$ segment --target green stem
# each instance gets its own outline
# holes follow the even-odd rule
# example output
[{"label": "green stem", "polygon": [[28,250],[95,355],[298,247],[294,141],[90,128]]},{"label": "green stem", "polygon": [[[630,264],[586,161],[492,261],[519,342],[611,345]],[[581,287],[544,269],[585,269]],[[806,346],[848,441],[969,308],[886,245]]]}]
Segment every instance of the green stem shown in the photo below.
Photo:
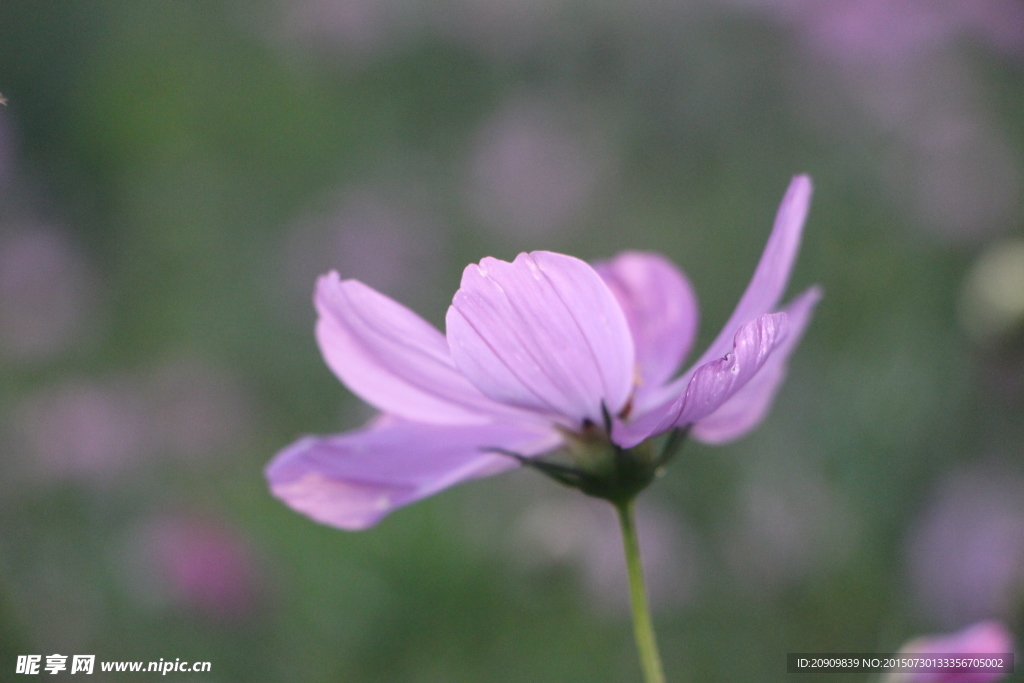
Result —
[{"label": "green stem", "polygon": [[629,586],[633,617],[635,637],[645,681],[645,683],[666,683],[649,610],[634,516],[634,500],[615,504],[620,521],[629,580]]}]

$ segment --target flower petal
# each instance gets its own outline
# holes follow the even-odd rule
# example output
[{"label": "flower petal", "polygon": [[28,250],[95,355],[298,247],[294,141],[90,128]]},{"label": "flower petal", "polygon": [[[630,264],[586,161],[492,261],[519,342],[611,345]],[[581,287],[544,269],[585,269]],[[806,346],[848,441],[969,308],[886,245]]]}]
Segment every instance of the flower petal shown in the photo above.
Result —
[{"label": "flower petal", "polygon": [[683,273],[667,259],[657,253],[629,251],[619,254],[610,261],[595,263],[594,268],[610,288],[624,312],[634,341],[639,382],[636,389],[638,396],[633,400],[641,402],[644,393],[661,386],[673,376],[689,351],[696,333],[698,321],[698,309],[693,288]]},{"label": "flower petal", "polygon": [[[991,620],[976,623],[952,634],[921,637],[908,642],[900,648],[899,653],[909,655],[962,655],[969,652],[978,655],[1013,654],[1014,650],[1013,636],[1007,627],[998,621]],[[1008,676],[1006,672],[960,670],[956,671],[909,673],[889,673],[882,679],[882,683],[993,683]]]},{"label": "flower petal", "polygon": [[512,264],[489,257],[467,267],[446,318],[448,338],[454,362],[467,379],[483,393],[498,402],[574,420],[600,420],[602,401],[613,414],[623,408],[633,385],[634,347],[625,315],[607,285],[589,265],[573,257],[547,252],[520,254]]},{"label": "flower petal", "polygon": [[324,524],[352,530],[368,528],[393,510],[466,480],[495,474],[516,467],[514,458],[484,451],[487,447],[500,448],[531,456],[555,448],[562,438],[552,429],[542,429],[523,423],[457,426],[427,425],[391,419],[355,431],[329,437],[304,437],[280,452],[267,467],[265,473],[273,494],[294,509]]},{"label": "flower petal", "polygon": [[649,406],[662,406],[675,400],[689,383],[693,369],[727,353],[737,332],[741,326],[775,309],[786,287],[800,244],[803,227],[809,208],[812,191],[811,179],[804,174],[793,178],[781,203],[775,219],[772,231],[752,279],[732,314],[716,338],[688,372],[653,392],[645,402]]},{"label": "flower petal", "polygon": [[740,327],[735,335],[732,350],[722,357],[706,363],[687,373],[683,378],[690,377],[685,391],[674,403],[656,408],[628,423],[616,422],[612,439],[621,446],[628,448],[655,434],[659,434],[674,428],[692,425],[715,411],[747,384],[765,364],[773,352],[785,339],[788,329],[787,314],[780,312],[761,316]]},{"label": "flower petal", "polygon": [[744,386],[758,373],[788,334],[788,317],[784,312],[763,315],[740,327],[734,338],[732,351],[724,356],[698,367],[688,385],[682,400],[682,407],[674,422],[676,426],[684,426],[693,424],[715,411]]},{"label": "flower petal", "polygon": [[789,330],[787,336],[774,350],[764,365],[745,386],[734,394],[715,411],[694,424],[690,435],[703,443],[721,444],[741,437],[758,425],[771,407],[774,397],[786,376],[788,359],[799,343],[822,294],[820,288],[814,287],[805,292],[784,309],[789,321]]},{"label": "flower petal", "polygon": [[800,246],[803,228],[808,212],[813,189],[810,178],[804,174],[793,178],[781,203],[774,222],[772,231],[752,279],[731,316],[716,339],[697,363],[702,365],[705,360],[723,355],[728,349],[737,330],[744,324],[763,314],[775,310],[784,292]]},{"label": "flower petal", "polygon": [[382,411],[414,421],[439,424],[468,424],[489,422],[495,413],[509,413],[507,408],[494,404],[471,385],[453,365],[446,339],[439,331],[407,308],[358,281],[352,280],[341,281],[336,272],[319,278],[314,300],[319,316],[316,328],[316,336],[325,361],[343,383],[364,400]]}]

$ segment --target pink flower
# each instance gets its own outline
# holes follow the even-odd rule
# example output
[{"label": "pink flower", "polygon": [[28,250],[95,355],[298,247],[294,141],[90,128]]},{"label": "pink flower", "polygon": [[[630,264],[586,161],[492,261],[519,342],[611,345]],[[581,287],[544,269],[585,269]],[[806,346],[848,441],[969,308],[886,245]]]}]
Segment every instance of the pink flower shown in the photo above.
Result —
[{"label": "pink flower", "polygon": [[164,604],[211,618],[229,621],[246,619],[260,606],[263,584],[254,550],[236,529],[222,519],[195,511],[162,513],[141,523],[131,536],[126,548],[129,585],[141,600],[157,606]]},{"label": "pink flower", "polygon": [[[367,528],[392,510],[466,480],[496,474],[525,461],[602,498],[632,496],[650,481],[664,460],[655,453],[657,437],[686,430],[701,442],[721,443],[743,436],[764,417],[784,376],[787,359],[796,346],[821,294],[817,287],[807,290],[782,310],[776,310],[796,256],[811,194],[811,180],[801,175],[792,181],[753,279],[722,332],[691,368],[675,375],[697,332],[697,307],[692,289],[684,275],[661,255],[629,251],[594,267],[570,256],[548,252],[522,253],[511,263],[488,257],[467,267],[446,318],[447,336],[396,302],[357,281],[341,279],[333,272],[320,278],[314,298],[319,317],[315,333],[326,362],[345,385],[383,413],[364,428],[338,435],[302,438],[278,454],[265,471],[273,493],[293,508],[323,523],[349,529]],[[535,457],[567,452],[573,468]]]},{"label": "pink flower", "polygon": [[[1011,635],[1001,623],[993,621],[978,623],[951,635],[924,637],[910,641],[901,648],[901,653],[921,655],[961,655],[1008,654],[1013,653],[1013,644]],[[951,671],[949,672],[908,673],[888,674],[884,683],[990,683],[1004,678],[1007,674],[1000,672],[979,672]]]}]

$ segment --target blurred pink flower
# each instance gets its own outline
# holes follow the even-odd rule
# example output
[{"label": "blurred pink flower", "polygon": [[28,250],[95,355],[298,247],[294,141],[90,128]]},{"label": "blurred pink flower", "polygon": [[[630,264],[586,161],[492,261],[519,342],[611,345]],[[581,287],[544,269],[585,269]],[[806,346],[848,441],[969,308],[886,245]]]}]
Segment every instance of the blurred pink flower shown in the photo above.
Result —
[{"label": "blurred pink flower", "polygon": [[289,0],[285,5],[281,31],[286,40],[300,42],[316,47],[338,50],[351,59],[362,60],[390,53],[405,44],[407,36],[417,24],[421,23],[416,4],[405,0]]},{"label": "blurred pink flower", "polygon": [[823,53],[832,55],[844,61],[875,61],[889,63],[912,59],[960,38],[974,36],[1006,49],[1024,48],[1024,7],[1013,0],[975,0],[969,3],[953,0],[785,0],[765,4],[790,21],[801,26],[806,37]]},{"label": "blurred pink flower", "polygon": [[[1014,652],[1012,636],[1003,624],[993,621],[988,621],[975,624],[953,634],[918,638],[907,643],[899,651],[908,654],[935,655],[948,654],[952,655],[987,654],[1009,654]],[[943,672],[923,673],[888,673],[883,683],[991,683],[1006,677],[1006,673],[988,672]]]},{"label": "blurred pink flower", "polygon": [[470,153],[469,170],[466,186],[466,199],[470,208],[484,227],[497,233],[534,240],[567,229],[594,197],[602,175],[603,151],[585,135],[586,127],[572,121],[554,107],[535,102],[516,102],[505,107],[485,123],[477,135]]},{"label": "blurred pink flower", "polygon": [[843,61],[892,61],[912,57],[949,39],[954,26],[949,15],[940,9],[941,3],[916,0],[858,0],[834,2],[811,1],[785,4],[789,11],[790,19],[802,25],[807,39],[820,51]]},{"label": "blurred pink flower", "polygon": [[966,3],[955,0],[946,0],[946,4],[953,13],[957,14],[962,25],[970,32],[981,37],[997,47],[1009,52],[1020,53],[1024,48],[1024,5],[1016,0],[980,0]]},{"label": "blurred pink flower", "polygon": [[210,516],[192,513],[167,513],[146,520],[133,531],[124,550],[130,588],[141,602],[157,607],[168,606],[212,618],[233,620],[247,617],[258,604],[261,582],[254,553],[238,531],[225,522]]},{"label": "blurred pink flower", "polygon": [[[832,134],[845,137],[865,122],[875,129],[888,182],[882,187],[914,214],[921,226],[947,239],[970,240],[1008,229],[1017,218],[1020,195],[1020,172],[1009,141],[983,103],[988,98],[972,64],[957,49],[966,37],[978,37],[1004,47],[1024,48],[1024,5],[1012,0],[981,0],[974,2],[939,0],[770,0],[757,3],[792,28],[811,53],[793,80],[809,110]],[[846,93],[831,91],[837,85]]]},{"label": "blurred pink flower", "polygon": [[247,396],[233,377],[222,368],[195,360],[181,359],[159,367],[145,382],[131,376],[97,379],[66,379],[31,393],[11,414],[13,429],[25,461],[18,464],[31,479],[70,481],[102,486],[118,480],[155,456],[166,456],[208,465],[211,455],[237,447],[245,437],[249,416]]},{"label": "blurred pink flower", "polygon": [[998,470],[975,469],[956,473],[940,484],[913,531],[908,547],[909,572],[915,598],[924,614],[943,623],[952,624],[983,618],[1010,617],[1014,606],[1024,593],[1024,500],[1021,496],[1024,484],[1020,476]]},{"label": "blurred pink flower", "polygon": [[433,219],[432,209],[416,196],[397,195],[386,188],[366,186],[346,190],[322,212],[315,212],[300,219],[292,229],[286,243],[285,274],[289,298],[285,306],[293,312],[301,300],[304,312],[308,301],[308,286],[310,281],[333,266],[377,289],[392,295],[398,294],[415,296],[435,273],[444,253],[444,238]]},{"label": "blurred pink flower", "polygon": [[[796,257],[812,190],[809,177],[795,177],[783,199],[768,243],[749,286],[718,337],[690,369],[673,379],[696,334],[697,308],[690,284],[672,264],[656,254],[628,252],[594,268],[573,257],[549,252],[521,253],[512,264],[489,257],[467,267],[446,318],[448,338],[403,306],[355,280],[342,281],[335,271],[320,278],[314,300],[319,314],[317,338],[327,364],[352,391],[383,412],[381,417],[362,429],[336,436],[303,438],[278,454],[265,471],[273,493],[292,507],[321,522],[354,530],[372,525],[390,511],[465,480],[497,473],[517,465],[508,453],[529,457],[576,444],[604,443],[605,452],[621,453],[673,429],[688,429],[698,440],[717,444],[739,437],[754,427],[766,413],[784,377],[788,358],[796,346],[821,294],[815,286],[774,314]],[[653,477],[656,461],[644,461],[652,468],[637,485],[645,485]],[[625,460],[639,465],[634,452]]]},{"label": "blurred pink flower", "polygon": [[99,382],[81,379],[67,381],[40,390],[28,398],[15,414],[15,425],[35,472],[49,478],[105,484],[117,479],[135,465],[146,444],[146,415],[139,392],[125,381]]},{"label": "blurred pink flower", "polygon": [[86,328],[96,295],[94,279],[83,256],[63,232],[51,227],[33,224],[19,224],[6,229],[0,228],[0,355],[22,362],[47,360],[73,346]]}]

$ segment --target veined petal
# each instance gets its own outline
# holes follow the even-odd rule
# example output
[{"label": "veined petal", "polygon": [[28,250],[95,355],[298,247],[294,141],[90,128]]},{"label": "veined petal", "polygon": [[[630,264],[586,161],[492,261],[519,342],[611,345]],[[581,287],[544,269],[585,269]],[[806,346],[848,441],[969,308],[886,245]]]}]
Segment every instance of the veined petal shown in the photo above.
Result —
[{"label": "veined petal", "polygon": [[787,313],[764,314],[740,327],[734,337],[732,350],[723,356],[692,369],[683,378],[688,380],[684,394],[670,404],[663,404],[639,416],[631,422],[616,422],[612,440],[627,449],[655,434],[659,434],[674,428],[692,425],[715,411],[747,384],[755,376],[786,337],[788,330]]},{"label": "veined petal", "polygon": [[467,267],[446,318],[448,339],[454,362],[466,378],[484,394],[497,402],[574,420],[600,420],[602,401],[613,414],[623,408],[633,385],[634,346],[625,315],[607,285],[591,267],[577,258],[549,252],[520,253],[512,264],[489,257]]},{"label": "veined petal", "polygon": [[788,317],[784,312],[763,315],[740,327],[734,338],[732,351],[724,356],[698,367],[694,373],[681,400],[681,409],[674,421],[675,426],[684,426],[694,424],[716,410],[750,381],[762,368],[772,354],[784,340],[788,332]]},{"label": "veined petal", "polygon": [[[810,178],[804,174],[793,178],[780,205],[766,246],[753,276],[737,306],[717,337],[695,363],[693,367],[702,366],[712,359],[722,357],[727,353],[739,328],[757,317],[775,310],[785,289],[800,246],[804,223],[808,212],[813,189]],[[687,373],[652,393],[644,407],[662,405],[679,396],[690,380]]]},{"label": "veined petal", "polygon": [[698,307],[692,286],[683,273],[667,259],[657,253],[628,251],[620,254],[608,261],[596,263],[593,267],[608,285],[624,312],[635,344],[636,362],[639,379],[636,390],[640,401],[643,394],[661,386],[673,376],[691,348],[698,324]]},{"label": "veined petal", "polygon": [[804,174],[793,178],[781,203],[774,222],[772,231],[754,274],[736,308],[718,336],[697,364],[703,364],[704,360],[720,356],[727,351],[736,332],[742,325],[765,313],[775,310],[784,292],[800,246],[803,228],[808,211],[813,190],[810,178]]},{"label": "veined petal", "polygon": [[812,287],[801,295],[784,309],[789,321],[789,331],[784,340],[779,343],[763,366],[750,381],[712,413],[694,424],[691,435],[699,441],[711,444],[721,444],[741,437],[758,425],[770,408],[774,398],[786,375],[789,357],[798,345],[822,293],[818,287]]},{"label": "veined petal", "polygon": [[385,420],[362,429],[334,436],[302,438],[279,453],[268,466],[265,473],[273,494],[294,509],[324,524],[352,530],[367,528],[393,510],[466,480],[496,474],[517,466],[514,458],[484,451],[489,447],[501,448],[529,456],[552,449],[560,443],[561,436],[553,429],[542,429],[526,423],[455,426],[428,425],[397,420]]},{"label": "veined petal", "polygon": [[471,385],[454,366],[446,339],[439,331],[407,308],[358,281],[352,280],[341,281],[337,273],[331,272],[318,280],[314,301],[319,317],[316,328],[316,336],[325,361],[343,383],[366,402],[387,413],[415,421],[438,424],[469,424],[489,422],[496,413],[509,412],[506,408],[494,404]]}]

